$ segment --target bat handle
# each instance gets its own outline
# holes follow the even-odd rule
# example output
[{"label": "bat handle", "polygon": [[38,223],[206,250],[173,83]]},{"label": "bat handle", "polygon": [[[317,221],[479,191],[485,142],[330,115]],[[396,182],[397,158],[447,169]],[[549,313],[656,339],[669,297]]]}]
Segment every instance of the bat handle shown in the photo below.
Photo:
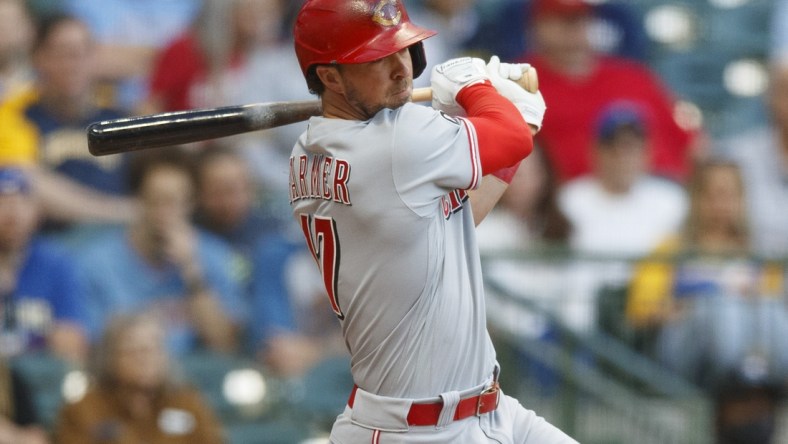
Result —
[{"label": "bat handle", "polygon": [[432,100],[432,89],[429,87],[423,87],[421,88],[415,88],[412,93],[412,100],[415,102],[427,102]]}]

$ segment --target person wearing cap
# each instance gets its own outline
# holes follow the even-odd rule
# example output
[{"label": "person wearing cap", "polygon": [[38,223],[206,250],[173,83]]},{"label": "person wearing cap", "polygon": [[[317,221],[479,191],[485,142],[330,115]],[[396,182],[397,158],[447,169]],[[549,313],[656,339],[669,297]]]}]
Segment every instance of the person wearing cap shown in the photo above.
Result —
[{"label": "person wearing cap", "polygon": [[649,125],[646,111],[633,102],[616,102],[603,110],[598,118],[595,131],[596,137],[591,154],[592,172],[563,184],[559,198],[560,206],[575,227],[570,243],[573,250],[586,253],[637,257],[648,253],[667,235],[679,227],[687,211],[687,197],[682,187],[674,182],[648,174],[647,163],[653,131]]},{"label": "person wearing cap", "polygon": [[88,350],[86,327],[87,323],[86,308],[83,302],[83,287],[77,276],[74,266],[74,258],[47,239],[38,236],[39,209],[29,176],[23,169],[5,166],[0,168],[0,305],[2,313],[2,331],[3,339],[0,351],[6,358],[32,351],[45,351],[76,364],[82,363]]},{"label": "person wearing cap", "polygon": [[675,94],[647,66],[636,60],[604,53],[595,49],[589,38],[590,28],[595,16],[595,6],[583,0],[533,0],[526,14],[529,48],[520,58],[536,68],[539,74],[541,90],[551,108],[545,129],[537,135],[537,142],[544,148],[562,183],[592,171],[592,154],[595,137],[594,126],[597,114],[601,108],[617,100],[629,100],[637,103],[651,114],[650,152],[645,164],[648,171],[681,182],[688,177],[694,156],[703,154],[704,140],[702,128],[689,129],[687,124],[680,125],[674,117]]},{"label": "person wearing cap", "polygon": [[329,439],[333,443],[478,443],[489,442],[570,444],[576,441],[512,397],[504,395],[498,381],[500,368],[486,322],[485,295],[475,230],[506,189],[519,162],[532,152],[532,133],[539,130],[547,106],[539,93],[530,93],[516,84],[529,66],[462,57],[437,63],[431,71],[432,107],[412,103],[413,82],[427,67],[423,41],[436,33],[413,23],[401,1],[308,0],[294,21],[295,49],[308,89],[320,98],[323,114],[310,118],[306,130],[294,144],[290,158],[289,196],[293,217],[321,275],[327,304],[340,324],[349,356],[353,382],[344,411],[335,419]]}]

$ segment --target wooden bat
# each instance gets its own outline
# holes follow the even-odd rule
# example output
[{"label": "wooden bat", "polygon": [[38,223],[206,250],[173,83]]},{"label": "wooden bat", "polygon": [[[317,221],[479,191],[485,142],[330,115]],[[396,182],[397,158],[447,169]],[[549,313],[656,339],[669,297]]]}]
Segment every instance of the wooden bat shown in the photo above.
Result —
[{"label": "wooden bat", "polygon": [[[88,150],[94,157],[135,151],[144,149],[178,145],[278,127],[306,120],[323,112],[319,100],[306,101],[271,102],[164,113],[95,122],[87,127]],[[535,68],[529,68],[517,82],[525,89],[531,92],[538,91],[538,80]],[[413,91],[412,98],[414,102],[430,101],[432,96],[431,88],[418,88]]]}]

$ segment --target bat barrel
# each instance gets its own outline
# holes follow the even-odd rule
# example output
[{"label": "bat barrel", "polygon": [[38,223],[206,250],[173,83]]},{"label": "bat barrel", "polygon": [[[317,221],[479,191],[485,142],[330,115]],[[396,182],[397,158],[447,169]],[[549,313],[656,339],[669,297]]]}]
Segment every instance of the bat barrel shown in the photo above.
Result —
[{"label": "bat barrel", "polygon": [[320,114],[321,110],[319,101],[305,101],[301,102],[278,102],[174,112],[104,121],[93,123],[87,127],[88,147],[91,155],[98,156],[135,151],[144,149],[178,145],[224,137],[264,129],[280,126],[305,120],[312,116]]}]

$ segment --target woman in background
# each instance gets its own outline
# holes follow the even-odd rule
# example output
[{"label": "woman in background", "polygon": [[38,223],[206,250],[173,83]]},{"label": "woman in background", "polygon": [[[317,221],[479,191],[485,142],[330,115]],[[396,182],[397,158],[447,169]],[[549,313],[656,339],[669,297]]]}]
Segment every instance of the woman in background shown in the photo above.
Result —
[{"label": "woman in background", "polygon": [[174,377],[164,343],[164,330],[155,317],[147,313],[119,315],[109,324],[96,351],[95,385],[77,402],[65,405],[60,413],[55,429],[55,441],[62,444],[111,443],[123,444],[130,443],[167,444],[171,443],[212,444],[224,442],[221,426],[208,404],[197,390],[178,383]]}]

